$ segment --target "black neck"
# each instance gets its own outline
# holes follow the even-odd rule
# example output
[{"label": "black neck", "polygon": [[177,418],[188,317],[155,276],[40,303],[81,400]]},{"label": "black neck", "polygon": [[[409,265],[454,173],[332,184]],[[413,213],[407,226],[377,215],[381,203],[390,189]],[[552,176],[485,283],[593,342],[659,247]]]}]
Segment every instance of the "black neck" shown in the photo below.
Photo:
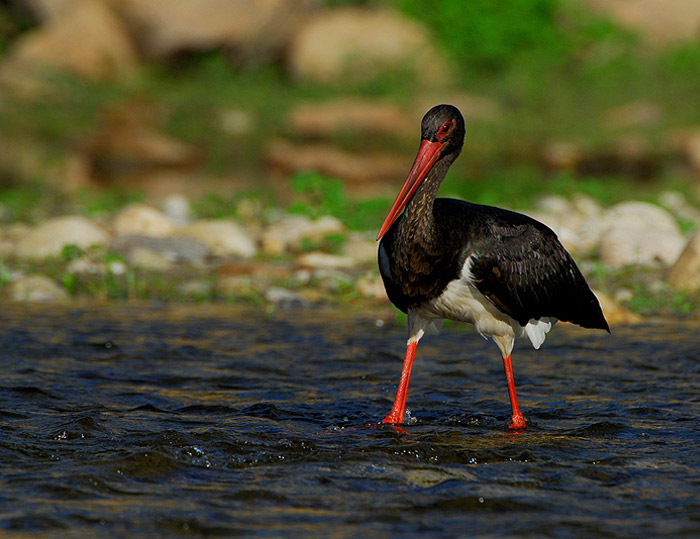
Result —
[{"label": "black neck", "polygon": [[435,235],[433,207],[439,188],[450,166],[456,156],[449,155],[437,162],[430,171],[427,176],[406,206],[404,218],[401,223],[404,234],[408,236],[404,239],[427,240]]}]

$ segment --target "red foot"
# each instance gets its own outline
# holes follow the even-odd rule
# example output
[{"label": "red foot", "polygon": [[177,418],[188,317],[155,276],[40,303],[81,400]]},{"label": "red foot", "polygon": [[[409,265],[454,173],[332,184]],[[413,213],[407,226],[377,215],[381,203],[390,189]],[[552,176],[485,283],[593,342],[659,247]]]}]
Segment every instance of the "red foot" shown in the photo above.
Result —
[{"label": "red foot", "polygon": [[399,413],[393,411],[387,415],[382,422],[382,423],[387,424],[392,424],[396,425],[399,424],[403,424],[403,417],[401,417]]},{"label": "red foot", "polygon": [[509,426],[509,430],[524,430],[527,426],[524,417],[521,413],[513,415],[512,420]]}]

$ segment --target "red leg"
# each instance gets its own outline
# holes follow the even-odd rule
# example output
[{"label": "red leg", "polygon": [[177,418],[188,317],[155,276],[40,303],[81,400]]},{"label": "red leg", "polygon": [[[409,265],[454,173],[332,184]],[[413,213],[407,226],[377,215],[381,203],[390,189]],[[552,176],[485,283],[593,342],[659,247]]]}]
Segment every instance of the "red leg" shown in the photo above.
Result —
[{"label": "red leg", "polygon": [[400,382],[395,402],[391,411],[384,419],[382,423],[403,424],[404,420],[408,388],[417,346],[417,341],[408,343]]},{"label": "red leg", "polygon": [[511,356],[503,358],[504,365],[512,410],[512,420],[508,429],[515,430],[520,430],[526,428],[526,423],[523,415],[520,410],[518,405],[512,365]]}]

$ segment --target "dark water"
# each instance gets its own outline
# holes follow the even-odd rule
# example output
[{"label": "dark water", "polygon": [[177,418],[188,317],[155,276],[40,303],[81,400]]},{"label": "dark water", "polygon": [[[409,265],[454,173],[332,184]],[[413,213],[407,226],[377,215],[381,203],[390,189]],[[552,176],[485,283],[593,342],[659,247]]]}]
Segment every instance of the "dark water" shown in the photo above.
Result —
[{"label": "dark water", "polygon": [[408,401],[413,421],[401,432],[387,426],[373,427],[390,409],[403,360],[405,328],[390,322],[379,328],[372,317],[344,317],[332,311],[297,311],[270,316],[220,307],[147,307],[28,308],[3,306],[0,312],[0,347],[4,369],[0,391],[0,531],[43,536],[129,536],[216,535],[327,537],[550,536],[554,537],[700,535],[700,341],[698,324],[651,324],[607,334],[558,326],[540,351],[532,351],[523,340],[516,345],[514,363],[521,405],[531,427],[521,434],[508,434],[509,407],[498,349],[471,332],[450,328],[421,342]]}]

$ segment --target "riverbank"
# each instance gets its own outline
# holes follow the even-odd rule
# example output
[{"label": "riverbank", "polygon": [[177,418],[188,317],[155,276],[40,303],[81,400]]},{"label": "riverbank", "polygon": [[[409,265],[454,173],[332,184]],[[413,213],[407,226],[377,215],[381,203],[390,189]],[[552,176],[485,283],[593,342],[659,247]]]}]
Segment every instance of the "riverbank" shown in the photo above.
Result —
[{"label": "riverbank", "polygon": [[[230,209],[230,216],[215,218],[198,216],[192,209],[196,204],[180,194],[166,198],[161,205],[133,204],[93,218],[75,213],[45,219],[32,225],[20,222],[0,223],[0,297],[3,302],[68,302],[89,298],[103,301],[150,300],[177,302],[223,302],[255,305],[268,309],[322,305],[390,308],[376,267],[376,230],[356,230],[334,215],[309,216],[267,205],[254,198],[239,198]],[[540,200],[528,213],[552,227],[577,261],[603,303],[606,314],[613,324],[638,322],[646,317],[700,318],[700,283],[698,274],[700,210],[687,203],[677,192],[659,196],[664,206],[630,200],[606,208],[583,194],[568,199],[554,195]]]}]

